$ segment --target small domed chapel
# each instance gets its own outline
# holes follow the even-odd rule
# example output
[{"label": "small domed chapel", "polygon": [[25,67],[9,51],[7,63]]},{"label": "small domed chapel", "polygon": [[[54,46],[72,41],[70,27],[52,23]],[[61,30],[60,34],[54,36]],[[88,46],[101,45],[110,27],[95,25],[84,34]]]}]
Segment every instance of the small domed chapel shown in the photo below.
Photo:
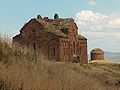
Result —
[{"label": "small domed chapel", "polygon": [[59,18],[58,14],[55,14],[54,17],[54,19],[50,19],[47,17],[42,17],[39,15],[35,18],[32,19],[23,26],[20,31],[20,34],[19,34],[14,37],[13,38],[13,43],[17,43],[18,44],[22,47],[22,46],[26,46],[31,48],[41,53],[46,56],[49,60],[64,61],[70,61],[85,64],[83,63],[88,63],[87,48],[87,39],[81,35],[78,34],[78,28],[76,24],[72,18],[68,18],[62,19],[64,18]]},{"label": "small domed chapel", "polygon": [[104,51],[99,48],[96,48],[92,50],[91,53],[91,60],[104,60]]}]

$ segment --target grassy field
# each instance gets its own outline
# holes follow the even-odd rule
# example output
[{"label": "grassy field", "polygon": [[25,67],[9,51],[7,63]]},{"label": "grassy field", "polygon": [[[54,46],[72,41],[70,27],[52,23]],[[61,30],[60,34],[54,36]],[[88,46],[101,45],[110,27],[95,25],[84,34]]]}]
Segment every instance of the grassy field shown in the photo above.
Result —
[{"label": "grassy field", "polygon": [[105,63],[93,62],[88,64],[82,65],[74,63],[66,62],[62,62],[48,61],[44,56],[37,53],[34,53],[33,50],[27,49],[21,49],[20,47],[16,46],[12,46],[10,42],[4,38],[1,37],[0,40],[0,90],[120,90],[120,64],[110,63]]}]

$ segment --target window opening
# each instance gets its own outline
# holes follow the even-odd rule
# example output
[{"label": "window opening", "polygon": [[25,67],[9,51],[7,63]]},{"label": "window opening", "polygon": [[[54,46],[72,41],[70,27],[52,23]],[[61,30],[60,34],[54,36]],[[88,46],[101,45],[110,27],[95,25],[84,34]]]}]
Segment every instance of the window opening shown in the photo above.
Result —
[{"label": "window opening", "polygon": [[53,55],[55,55],[55,48],[53,48]]},{"label": "window opening", "polygon": [[35,51],[36,47],[35,43],[34,42],[33,47]]},{"label": "window opening", "polygon": [[34,28],[33,31],[32,29],[33,33],[35,32]]}]

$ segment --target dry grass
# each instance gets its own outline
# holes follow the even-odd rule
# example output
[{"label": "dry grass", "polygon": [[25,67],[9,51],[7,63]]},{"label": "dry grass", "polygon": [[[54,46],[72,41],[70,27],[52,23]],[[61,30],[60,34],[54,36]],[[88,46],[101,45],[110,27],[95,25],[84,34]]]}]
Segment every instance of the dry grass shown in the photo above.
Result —
[{"label": "dry grass", "polygon": [[120,65],[118,64],[92,64],[80,66],[79,64],[75,64],[67,62],[59,62],[49,61],[42,55],[33,52],[33,50],[23,49],[17,46],[13,46],[7,41],[3,39],[5,38],[0,38],[0,84],[0,90],[119,90],[120,76]]},{"label": "dry grass", "polygon": [[104,64],[108,64],[112,63],[112,61],[104,60],[93,60],[88,63],[93,63]]}]

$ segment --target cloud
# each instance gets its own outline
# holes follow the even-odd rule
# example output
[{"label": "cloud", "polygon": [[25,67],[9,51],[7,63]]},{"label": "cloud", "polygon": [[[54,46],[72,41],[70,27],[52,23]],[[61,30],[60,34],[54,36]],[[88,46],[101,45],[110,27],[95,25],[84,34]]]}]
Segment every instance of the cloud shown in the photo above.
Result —
[{"label": "cloud", "polygon": [[[120,43],[120,13],[114,13],[107,15],[101,13],[95,12],[88,10],[83,10],[77,13],[76,14],[76,22],[79,28],[79,33],[87,37],[90,43],[92,40],[93,42],[89,44],[92,46],[95,45],[97,46],[98,44],[98,46],[101,45],[101,47],[105,47],[107,48],[112,44],[110,43],[115,43],[116,46],[115,46],[111,48],[110,46],[110,49],[119,47],[116,45],[120,45],[119,41]],[[116,51],[119,49],[115,49]],[[97,42],[100,41],[101,41],[101,42]],[[102,44],[100,43],[102,42]]]},{"label": "cloud", "polygon": [[87,0],[87,2],[91,5],[95,5],[96,6],[97,5],[96,0]]},{"label": "cloud", "polygon": [[[120,36],[120,32],[117,31],[120,31],[120,13],[113,13],[109,15],[105,15],[97,12],[89,11],[84,11],[84,10],[82,11],[77,13],[76,16],[76,21],[79,27],[80,27],[80,31],[82,29],[85,33],[86,31],[95,32],[94,35],[97,36],[98,35],[95,35],[96,33],[97,34],[102,37],[103,36],[105,37],[103,34],[106,34],[107,37],[109,33],[109,36],[116,35],[116,37]],[[99,34],[101,34],[102,32],[102,35]]]},{"label": "cloud", "polygon": [[94,26],[103,24],[107,21],[103,22],[103,20],[105,20],[108,16],[107,15],[103,15],[99,13],[95,12],[95,13],[91,11],[80,11],[82,12],[79,12],[76,14],[76,18],[79,25],[81,25],[86,26],[87,24],[87,26],[90,25]]}]

